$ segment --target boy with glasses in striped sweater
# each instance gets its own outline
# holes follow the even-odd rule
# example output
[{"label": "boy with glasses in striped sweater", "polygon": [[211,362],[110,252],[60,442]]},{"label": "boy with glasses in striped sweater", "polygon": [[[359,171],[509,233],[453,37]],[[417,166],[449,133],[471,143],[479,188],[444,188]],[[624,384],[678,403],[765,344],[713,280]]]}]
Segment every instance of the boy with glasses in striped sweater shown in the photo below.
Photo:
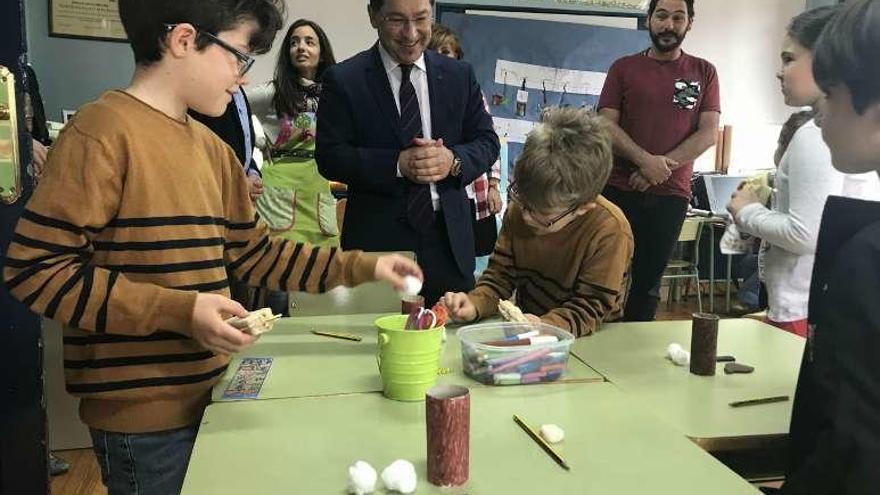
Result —
[{"label": "boy with glasses in striped sweater", "polygon": [[186,116],[188,108],[213,117],[223,113],[234,93],[246,83],[253,53],[266,53],[283,21],[279,0],[120,0],[119,13],[134,53],[136,68],[130,87],[105,93],[98,100],[82,107],[67,125],[49,155],[42,181],[24,210],[6,256],[4,277],[11,293],[33,311],[63,322],[67,390],[80,397],[80,417],[91,429],[95,452],[110,494],[171,494],[180,492],[199,421],[212,388],[228,366],[229,358],[256,340],[223,320],[248,313],[229,297],[228,269],[240,280],[252,286],[315,292],[382,279],[402,289],[404,275],[422,276],[417,265],[399,256],[374,257],[357,251],[345,252],[271,238],[249,200],[247,179],[233,151],[203,125]]}]

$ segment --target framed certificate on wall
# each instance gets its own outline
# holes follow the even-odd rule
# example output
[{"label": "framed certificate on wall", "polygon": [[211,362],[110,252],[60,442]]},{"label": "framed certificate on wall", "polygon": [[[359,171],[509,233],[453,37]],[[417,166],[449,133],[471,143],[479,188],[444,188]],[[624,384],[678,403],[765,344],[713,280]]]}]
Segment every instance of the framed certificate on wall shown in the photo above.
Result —
[{"label": "framed certificate on wall", "polygon": [[55,37],[62,37],[123,42],[127,40],[118,12],[118,0],[49,0],[49,35]]}]

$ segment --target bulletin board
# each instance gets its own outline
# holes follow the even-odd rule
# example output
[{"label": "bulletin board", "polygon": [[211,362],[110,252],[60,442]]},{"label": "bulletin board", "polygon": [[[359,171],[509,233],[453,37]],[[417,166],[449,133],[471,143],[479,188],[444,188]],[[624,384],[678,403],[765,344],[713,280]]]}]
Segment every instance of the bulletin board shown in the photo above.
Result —
[{"label": "bulletin board", "polygon": [[444,10],[443,4],[438,4],[439,22],[453,30],[461,39],[466,60],[473,66],[479,83],[488,103],[498,133],[507,143],[506,175],[510,174],[528,133],[539,120],[542,109],[548,106],[596,107],[608,68],[618,58],[644,50],[651,44],[646,30],[609,27],[563,22],[467,13]]}]

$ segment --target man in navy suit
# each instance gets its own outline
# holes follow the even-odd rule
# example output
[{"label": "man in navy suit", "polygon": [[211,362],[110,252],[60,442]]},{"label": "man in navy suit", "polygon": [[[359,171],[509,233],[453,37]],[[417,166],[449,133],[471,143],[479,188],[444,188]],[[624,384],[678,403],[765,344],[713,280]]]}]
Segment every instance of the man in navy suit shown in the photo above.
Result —
[{"label": "man in navy suit", "polygon": [[233,149],[237,157],[242,164],[248,181],[248,187],[251,199],[254,202],[262,193],[263,188],[260,171],[253,156],[253,151],[257,139],[251,117],[252,113],[250,104],[243,89],[239,88],[228,105],[226,111],[222,116],[214,117],[201,114],[191,109],[188,111],[189,115],[205,125]]},{"label": "man in navy suit", "polygon": [[466,291],[472,289],[475,257],[470,205],[464,187],[489,169],[499,153],[499,144],[471,66],[426,50],[432,28],[432,0],[370,0],[368,11],[371,24],[378,32],[379,43],[326,71],[318,114],[316,159],[322,176],[348,184],[349,193],[341,239],[343,248],[373,251],[413,250],[426,276],[422,294],[430,306],[446,291]]}]

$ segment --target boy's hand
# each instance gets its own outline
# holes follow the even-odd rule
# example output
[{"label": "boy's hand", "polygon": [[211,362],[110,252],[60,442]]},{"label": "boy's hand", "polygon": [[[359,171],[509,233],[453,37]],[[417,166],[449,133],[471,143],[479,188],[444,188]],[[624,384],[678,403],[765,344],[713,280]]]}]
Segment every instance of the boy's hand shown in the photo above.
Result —
[{"label": "boy's hand", "polygon": [[39,178],[43,172],[48,153],[48,148],[40,142],[32,138],[32,162],[35,175]]},{"label": "boy's hand", "polygon": [[451,318],[456,322],[471,322],[475,320],[477,316],[476,308],[466,294],[461,292],[447,292],[440,301],[448,310]]},{"label": "boy's hand", "polygon": [[248,190],[251,201],[255,202],[263,192],[263,185],[261,177],[257,174],[250,174],[250,172],[247,176],[248,186]]},{"label": "boy's hand", "polygon": [[235,354],[256,341],[256,337],[246,334],[223,321],[230,316],[244,317],[249,313],[238,303],[221,295],[200,293],[196,298],[192,318],[192,337],[206,349],[217,354],[226,355]]},{"label": "boy's hand", "polygon": [[386,281],[390,283],[396,291],[402,291],[405,289],[404,276],[411,275],[423,281],[424,277],[422,272],[418,265],[410,259],[400,255],[395,254],[379,256],[375,269],[374,276],[377,281]]}]

